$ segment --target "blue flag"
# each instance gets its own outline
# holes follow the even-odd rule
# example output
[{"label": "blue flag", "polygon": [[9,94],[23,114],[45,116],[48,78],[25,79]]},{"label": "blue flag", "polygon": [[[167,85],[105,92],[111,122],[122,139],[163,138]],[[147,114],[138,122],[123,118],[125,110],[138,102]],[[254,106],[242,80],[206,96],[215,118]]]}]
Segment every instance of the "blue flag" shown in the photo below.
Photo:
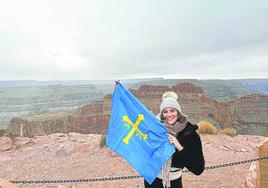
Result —
[{"label": "blue flag", "polygon": [[152,183],[155,178],[156,178],[165,162],[171,157],[175,150],[173,145],[169,143],[167,135],[168,130],[144,105],[121,84],[118,82],[112,96],[112,109],[106,141],[107,146],[109,147],[128,161],[131,166],[141,175],[142,175],[147,182]]}]

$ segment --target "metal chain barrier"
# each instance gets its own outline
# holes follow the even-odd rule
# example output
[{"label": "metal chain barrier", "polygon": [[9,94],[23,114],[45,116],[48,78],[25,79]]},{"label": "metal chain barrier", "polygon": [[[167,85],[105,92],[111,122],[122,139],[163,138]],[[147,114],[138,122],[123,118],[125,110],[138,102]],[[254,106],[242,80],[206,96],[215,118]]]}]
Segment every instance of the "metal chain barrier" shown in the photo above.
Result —
[{"label": "metal chain barrier", "polygon": [[80,179],[58,180],[14,180],[10,181],[11,183],[18,184],[38,184],[55,183],[83,183],[88,182],[105,181],[117,180],[128,179],[140,178],[143,176],[137,175],[133,176],[126,176],[110,177],[104,178],[106,177],[100,178],[96,178],[84,179]]},{"label": "metal chain barrier", "polygon": [[[219,168],[225,167],[238,165],[252,162],[263,160],[268,159],[268,157],[262,157],[258,158],[247,160],[236,162],[222,164],[213,166],[205,167],[205,170],[209,170]],[[189,170],[185,170],[182,172],[189,172]]]},{"label": "metal chain barrier", "polygon": [[[59,183],[82,183],[89,182],[104,181],[121,180],[128,179],[141,178],[143,177],[139,175],[135,175],[133,176],[127,176],[109,177],[97,178],[83,179],[57,180],[12,180],[9,182],[16,184],[36,184]],[[248,163],[257,161],[264,160],[268,159],[268,157],[261,157],[259,158],[258,158],[247,160],[236,162],[222,164],[213,166],[205,167],[205,170],[209,170],[219,168],[225,167],[238,165]],[[184,170],[182,171],[187,173],[190,171],[188,170]]]}]

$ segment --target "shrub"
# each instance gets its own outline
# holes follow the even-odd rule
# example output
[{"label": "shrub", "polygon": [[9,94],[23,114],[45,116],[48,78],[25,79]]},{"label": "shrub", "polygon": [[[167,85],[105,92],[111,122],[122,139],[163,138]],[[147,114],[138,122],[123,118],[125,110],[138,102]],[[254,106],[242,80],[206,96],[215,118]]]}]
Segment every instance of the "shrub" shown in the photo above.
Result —
[{"label": "shrub", "polygon": [[[6,132],[5,130],[7,129],[0,129],[0,137],[4,136]],[[0,186],[0,188],[1,188],[1,187]]]},{"label": "shrub", "polygon": [[197,123],[198,127],[198,133],[203,134],[216,134],[218,130],[217,129],[217,128],[210,123],[206,121],[203,120]]},{"label": "shrub", "polygon": [[100,146],[101,148],[105,146],[106,144],[106,135],[101,135]]},{"label": "shrub", "polygon": [[233,137],[237,135],[237,131],[233,128],[226,128],[222,131],[222,135],[223,134]]},{"label": "shrub", "polygon": [[9,137],[9,138],[13,139],[17,136],[15,132],[13,130],[9,129],[0,129],[0,137],[5,136]]}]

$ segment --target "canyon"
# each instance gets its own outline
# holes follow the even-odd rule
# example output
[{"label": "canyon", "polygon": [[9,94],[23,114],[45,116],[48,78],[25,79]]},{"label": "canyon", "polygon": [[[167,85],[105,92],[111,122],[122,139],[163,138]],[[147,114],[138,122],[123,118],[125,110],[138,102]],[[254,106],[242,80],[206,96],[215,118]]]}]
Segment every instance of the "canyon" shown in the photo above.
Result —
[{"label": "canyon", "polygon": [[[159,106],[162,94],[166,91],[174,91],[178,95],[180,104],[181,104],[183,113],[187,114],[190,122],[197,123],[202,120],[205,120],[211,123],[216,127],[220,129],[227,128],[235,128],[239,134],[246,134],[268,136],[268,96],[263,94],[251,94],[230,100],[218,100],[208,97],[204,92],[202,87],[189,83],[179,83],[171,86],[155,85],[149,85],[143,84],[137,89],[130,88],[129,90],[150,110],[155,114],[159,114]],[[35,115],[22,118],[19,117],[10,119],[9,128],[15,131],[17,135],[21,136],[32,137],[40,135],[46,135],[54,133],[63,133],[74,132],[86,134],[106,134],[108,126],[111,109],[111,94],[106,94],[103,98],[103,100],[95,101],[69,112]]]}]

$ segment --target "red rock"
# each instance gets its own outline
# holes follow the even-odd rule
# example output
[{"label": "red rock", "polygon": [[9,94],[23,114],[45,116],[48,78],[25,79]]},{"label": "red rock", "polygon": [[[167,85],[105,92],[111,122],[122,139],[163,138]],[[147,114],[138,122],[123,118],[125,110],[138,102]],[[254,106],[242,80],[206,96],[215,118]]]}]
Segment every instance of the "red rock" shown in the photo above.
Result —
[{"label": "red rock", "polygon": [[14,184],[11,184],[8,180],[2,179],[0,177],[0,187],[7,188],[16,188],[18,187]]},{"label": "red rock", "polygon": [[[210,122],[219,128],[233,127],[238,130],[239,133],[249,134],[268,134],[268,120],[262,117],[268,117],[268,112],[267,107],[268,99],[268,95],[250,95],[229,101],[218,101],[205,96],[202,88],[188,83],[180,83],[172,87],[162,86],[142,85],[138,90],[130,89],[131,92],[150,110],[155,114],[159,114],[159,106],[162,94],[167,90],[171,90],[177,93],[182,107],[182,111],[189,116],[190,121],[196,123],[204,119]],[[42,118],[46,120],[35,120],[36,118],[30,121],[31,118],[13,118],[10,122],[9,127],[13,129],[18,135],[32,137],[35,135],[45,135],[55,133],[63,133],[74,132],[88,134],[106,134],[110,116],[111,108],[111,94],[104,96],[103,101],[94,102],[77,109],[72,115],[68,114],[60,116],[55,115],[49,118]]]},{"label": "red rock", "polygon": [[[35,144],[13,150],[6,152],[0,151],[0,177],[10,180],[33,180],[42,179],[46,180],[69,179],[85,179],[99,177],[108,177],[137,175],[137,173],[127,162],[127,161],[106,147],[100,148],[99,143],[101,135],[89,135],[74,133],[69,133],[63,137],[56,134],[35,137]],[[261,142],[266,137],[246,135],[239,135],[235,137],[231,137],[224,135],[201,135],[201,139],[203,143],[203,148],[206,162],[206,166],[211,166],[245,160],[256,158],[256,151],[252,145],[256,145]],[[183,173],[183,181],[184,187],[198,187],[202,188],[229,187],[244,188],[246,184],[251,185],[257,179],[254,175],[249,177],[249,173],[255,168],[250,168],[251,163],[243,164],[210,170],[206,170],[201,176],[196,176],[190,173]],[[113,181],[101,181],[85,183],[61,184],[39,184],[37,187],[41,188],[64,187],[72,186],[77,188],[88,187],[117,187],[121,188],[128,187],[143,187],[143,178],[129,179]],[[243,152],[236,152],[235,149],[243,148],[249,151],[247,153]],[[20,188],[36,187],[35,185],[19,185]],[[221,150],[223,146],[227,146],[233,150]],[[75,138],[77,141],[84,140],[84,143],[70,141]],[[62,143],[58,143],[58,138],[65,138]],[[18,138],[17,142],[22,142],[23,138]],[[248,181],[252,183],[246,183]]]},{"label": "red rock", "polygon": [[6,137],[0,137],[0,151],[7,151],[12,149],[14,145],[14,144],[10,138]]},{"label": "red rock", "polygon": [[245,186],[247,188],[256,188],[257,175],[256,166],[256,162],[252,162],[254,163],[251,163],[249,170],[246,177]]}]

